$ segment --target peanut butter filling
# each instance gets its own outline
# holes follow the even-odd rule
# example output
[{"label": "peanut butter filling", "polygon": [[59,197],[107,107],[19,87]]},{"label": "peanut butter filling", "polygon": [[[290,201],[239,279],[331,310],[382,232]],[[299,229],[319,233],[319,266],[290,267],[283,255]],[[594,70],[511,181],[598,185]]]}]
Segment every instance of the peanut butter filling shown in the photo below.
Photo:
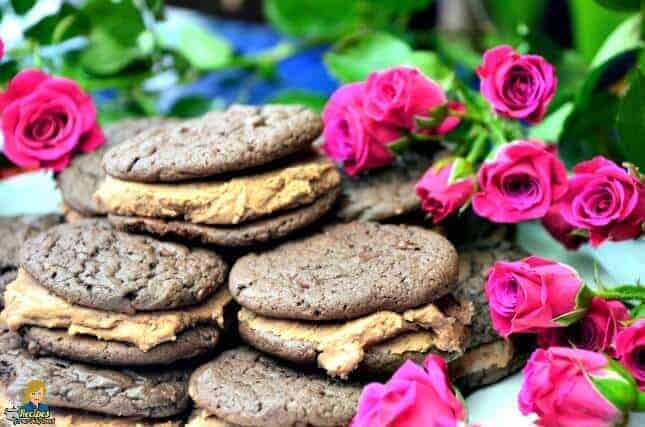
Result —
[{"label": "peanut butter filling", "polygon": [[124,181],[108,176],[100,186],[94,196],[99,206],[107,212],[121,215],[180,219],[191,223],[224,225],[235,224],[269,215],[279,211],[312,203],[318,198],[340,185],[341,176],[335,166],[328,160],[317,159],[302,162],[280,169],[250,176],[238,177],[223,181],[163,184],[159,183],[145,183]]},{"label": "peanut butter filling", "polygon": [[224,326],[223,312],[225,307],[232,299],[227,289],[223,288],[207,300],[199,305],[187,308],[129,315],[89,308],[71,304],[50,292],[39,284],[24,270],[20,268],[16,280],[8,285],[5,292],[5,309],[0,315],[10,329],[16,330],[25,325],[33,325],[51,328],[66,328],[71,335],[82,334],[94,336],[100,339],[127,342],[134,345],[144,352],[162,343],[176,340],[176,334],[197,324],[208,323]]},{"label": "peanut butter filling", "polygon": [[242,308],[238,314],[239,321],[244,323],[254,331],[273,334],[287,340],[306,341],[314,345],[318,353],[318,364],[332,376],[344,378],[358,366],[364,357],[366,348],[376,345],[410,331],[425,330],[431,331],[433,339],[433,346],[441,350],[450,351],[462,351],[465,338],[465,327],[471,320],[473,309],[471,302],[462,301],[453,304],[442,312],[435,304],[429,304],[420,308],[399,313],[388,311],[380,311],[364,317],[341,323],[320,324],[298,321],[274,319],[260,316],[246,309]]},{"label": "peanut butter filling", "polygon": [[500,340],[494,342],[477,347],[468,351],[459,358],[450,363],[450,370],[452,377],[457,378],[465,377],[474,373],[496,368],[505,368],[512,361],[515,351],[512,341]]}]

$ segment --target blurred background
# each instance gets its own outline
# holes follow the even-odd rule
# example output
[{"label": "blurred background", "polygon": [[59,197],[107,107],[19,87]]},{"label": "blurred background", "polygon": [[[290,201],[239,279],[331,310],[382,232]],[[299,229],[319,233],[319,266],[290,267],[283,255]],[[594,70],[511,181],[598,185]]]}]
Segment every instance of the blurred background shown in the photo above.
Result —
[{"label": "blurred background", "polygon": [[234,103],[302,103],[319,110],[339,84],[363,79],[372,71],[399,64],[415,65],[450,91],[455,76],[476,90],[478,84],[474,71],[485,48],[508,43],[521,52],[540,53],[558,68],[559,88],[544,125],[535,127],[532,135],[560,142],[563,155],[569,165],[595,154],[604,154],[615,159],[645,159],[645,148],[637,141],[616,143],[616,117],[622,97],[629,86],[630,72],[644,63],[643,50],[642,0],[170,0],[0,0],[0,35],[6,47],[0,67],[0,85],[4,85],[18,70],[37,65],[50,73],[71,77],[95,96],[103,125],[126,117],[160,115],[190,117]]}]

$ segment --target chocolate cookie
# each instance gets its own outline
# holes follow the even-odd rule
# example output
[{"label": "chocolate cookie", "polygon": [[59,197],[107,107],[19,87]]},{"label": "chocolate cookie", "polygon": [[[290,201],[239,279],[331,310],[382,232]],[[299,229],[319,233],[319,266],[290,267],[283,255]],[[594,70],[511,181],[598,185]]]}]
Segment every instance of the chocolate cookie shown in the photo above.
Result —
[{"label": "chocolate cookie", "polygon": [[149,118],[125,120],[106,127],[104,131],[106,139],[106,143],[96,151],[75,157],[67,168],[58,175],[56,179],[66,205],[74,212],[86,216],[96,216],[104,213],[92,198],[100,182],[105,176],[102,164],[102,158],[108,150],[127,139],[131,138],[144,131],[165,124],[174,123],[174,120],[157,117]]},{"label": "chocolate cookie", "polygon": [[244,256],[235,263],[229,277],[229,288],[234,298],[243,306],[256,313],[284,319],[323,320],[351,319],[381,310],[403,311],[432,301],[452,291],[456,285],[458,265],[457,251],[445,238],[434,232],[418,227],[355,222],[327,227],[321,233],[285,244],[263,253]]},{"label": "chocolate cookie", "polygon": [[337,382],[314,373],[308,373],[296,370],[275,360],[247,348],[239,348],[222,353],[213,361],[202,366],[192,374],[188,392],[198,407],[226,422],[248,426],[284,427],[293,426],[348,426],[355,412],[362,387],[358,384]]},{"label": "chocolate cookie", "polygon": [[87,365],[56,358],[35,358],[19,347],[20,343],[16,335],[4,329],[0,337],[0,381],[10,398],[19,400],[26,384],[33,379],[42,380],[46,386],[45,402],[55,408],[65,408],[85,410],[110,415],[129,417],[163,418],[179,414],[187,409],[190,401],[187,394],[189,372],[185,370],[146,370],[138,371],[101,369]]},{"label": "chocolate cookie", "polygon": [[17,270],[20,263],[20,249],[24,242],[35,235],[61,222],[61,217],[57,215],[45,215],[41,216],[32,216],[0,217],[0,246],[0,307],[4,306],[4,301],[3,297],[5,286],[16,278]]},{"label": "chocolate cookie", "polygon": [[414,187],[421,177],[432,163],[432,159],[426,156],[412,152],[407,152],[396,161],[392,166],[372,171],[358,179],[343,175],[343,193],[340,199],[340,208],[336,216],[345,221],[357,220],[364,221],[378,221],[387,220],[397,216],[408,214],[419,210],[420,202],[415,192]]},{"label": "chocolate cookie", "polygon": [[227,267],[223,260],[213,252],[202,249],[194,249],[178,244],[163,242],[148,237],[131,235],[117,231],[108,224],[95,221],[81,221],[76,223],[57,226],[27,241],[22,248],[23,267],[44,287],[69,302],[98,309],[127,313],[183,307],[195,304],[207,298],[226,277]]},{"label": "chocolate cookie", "polygon": [[182,221],[165,220],[152,218],[109,215],[108,220],[120,230],[135,233],[146,232],[154,235],[174,237],[202,243],[228,247],[244,247],[278,240],[315,222],[331,209],[340,191],[338,188],[321,197],[310,205],[278,214],[269,218],[245,223],[235,226],[213,226],[194,224]]},{"label": "chocolate cookie", "polygon": [[318,115],[312,111],[300,106],[269,105],[261,107],[245,106],[232,106],[228,110],[209,113],[200,118],[149,130],[108,151],[104,158],[104,165],[108,174],[125,180],[150,182],[186,180],[237,171],[267,164],[304,149],[319,135],[322,129],[322,122]]},{"label": "chocolate cookie", "polygon": [[124,342],[99,340],[93,337],[81,335],[69,335],[65,330],[50,329],[39,327],[26,327],[23,334],[28,350],[33,354],[41,356],[55,356],[77,361],[101,365],[127,366],[166,365],[179,360],[189,359],[207,354],[213,351],[219,340],[219,329],[214,326],[203,325],[192,328],[178,334],[176,340],[158,345],[146,352],[142,351],[135,346]]}]

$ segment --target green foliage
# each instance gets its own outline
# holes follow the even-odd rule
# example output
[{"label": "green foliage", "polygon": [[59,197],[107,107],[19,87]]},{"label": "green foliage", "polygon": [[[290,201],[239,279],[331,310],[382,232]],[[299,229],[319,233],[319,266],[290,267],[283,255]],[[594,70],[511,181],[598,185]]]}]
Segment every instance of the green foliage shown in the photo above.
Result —
[{"label": "green foliage", "polygon": [[131,46],[136,44],[137,38],[145,29],[145,25],[140,11],[135,5],[133,0],[88,0],[83,7],[82,10],[89,19],[93,29],[104,32],[116,42],[124,46]]},{"label": "green foliage", "polygon": [[637,11],[641,6],[641,0],[594,0],[599,4],[607,8],[617,10],[630,10]]},{"label": "green foliage", "polygon": [[199,70],[214,70],[230,64],[232,59],[233,53],[232,48],[226,40],[209,32],[192,22],[183,21],[176,25],[171,26],[167,23],[163,23],[159,26],[157,34],[162,47],[169,49],[173,49],[184,57],[188,62],[192,66]]},{"label": "green foliage", "polygon": [[639,167],[641,170],[645,170],[645,75],[642,70],[635,70],[629,81],[629,89],[625,96],[621,99],[618,109],[617,123],[618,137],[618,145],[625,159]]},{"label": "green foliage", "polygon": [[553,142],[557,142],[562,134],[566,121],[573,111],[575,105],[571,102],[567,102],[558,109],[548,116],[540,123],[534,126],[529,129],[529,137],[534,138],[541,139],[545,141]]},{"label": "green foliage", "polygon": [[295,90],[288,90],[280,92],[269,102],[279,104],[296,104],[303,105],[317,112],[321,112],[322,111],[327,100],[326,96],[314,92]]},{"label": "green foliage", "polygon": [[88,18],[74,6],[67,3],[62,5],[61,9],[56,13],[45,17],[30,27],[25,32],[25,36],[43,45],[55,44],[76,36],[88,34],[90,28],[90,24]]},{"label": "green foliage", "polygon": [[504,32],[508,34],[515,33],[521,24],[530,28],[536,28],[543,14],[547,4],[542,0],[523,0],[519,1],[497,0],[485,0],[484,4],[491,15],[496,25]]},{"label": "green foliage", "polygon": [[589,0],[569,0],[572,17],[572,26],[574,43],[577,49],[587,61],[591,61],[598,49],[603,43],[606,37],[622,22],[630,15],[625,13],[607,9]]},{"label": "green foliage", "polygon": [[284,33],[289,35],[321,40],[330,40],[351,32],[357,28],[360,22],[359,5],[359,0],[265,0],[264,5],[265,14],[271,24]]},{"label": "green foliage", "polygon": [[214,101],[198,95],[188,95],[177,100],[171,108],[167,115],[174,117],[187,118],[200,116],[213,109],[216,104]]},{"label": "green foliage", "polygon": [[356,34],[340,41],[332,50],[325,55],[325,61],[331,73],[343,83],[363,80],[373,71],[409,62],[412,51],[411,47],[403,41],[391,35],[381,32],[365,32]]},{"label": "green foliage", "polygon": [[26,14],[35,4],[37,0],[11,0],[11,4],[13,9],[17,14],[22,15]]},{"label": "green foliage", "polygon": [[123,70],[140,57],[140,52],[136,45],[132,46],[123,46],[102,29],[99,28],[92,31],[89,40],[89,47],[82,52],[80,63],[87,72],[101,76],[110,75],[115,74]]},{"label": "green foliage", "polygon": [[454,73],[451,69],[446,66],[437,54],[431,51],[425,51],[419,50],[411,53],[406,65],[414,66],[418,68],[427,76],[439,83],[443,88],[447,90],[451,87],[453,79],[455,78]]}]

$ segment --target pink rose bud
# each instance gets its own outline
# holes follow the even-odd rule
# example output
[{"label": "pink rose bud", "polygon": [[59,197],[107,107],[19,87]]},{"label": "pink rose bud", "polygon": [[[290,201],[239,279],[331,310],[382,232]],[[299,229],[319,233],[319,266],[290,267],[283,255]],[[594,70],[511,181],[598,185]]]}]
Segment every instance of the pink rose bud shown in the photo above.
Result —
[{"label": "pink rose bud", "polygon": [[68,164],[75,151],[89,152],[94,150],[104,143],[105,139],[96,119],[96,109],[92,98],[79,87],[76,82],[65,78],[52,77],[36,69],[27,69],[19,73],[10,81],[6,91],[0,94],[0,108],[4,141],[4,153],[13,163],[26,168],[46,168],[61,172]]},{"label": "pink rose bud", "polygon": [[642,233],[645,220],[645,185],[627,171],[604,157],[598,156],[589,161],[581,162],[573,168],[574,176],[569,179],[568,191],[560,201],[562,217],[572,228],[586,230],[590,237],[590,243],[596,246],[607,240],[617,241],[633,239]]},{"label": "pink rose bud", "polygon": [[635,406],[636,392],[634,381],[618,363],[609,359],[605,355],[585,350],[560,347],[552,347],[548,350],[538,349],[533,353],[523,371],[524,378],[518,401],[521,412],[525,415],[535,413],[538,417],[537,425],[544,427],[580,426],[591,427],[603,427],[622,426],[630,409]]},{"label": "pink rose bud", "polygon": [[469,200],[474,191],[474,178],[472,175],[463,177],[457,177],[456,172],[464,167],[454,167],[465,164],[464,159],[451,159],[447,161],[441,161],[431,167],[416,185],[415,189],[417,195],[421,201],[422,208],[432,216],[433,223],[437,224],[449,215],[457,210]]},{"label": "pink rose bud", "polygon": [[354,176],[363,171],[388,165],[394,161],[394,155],[386,145],[401,138],[401,132],[393,127],[372,120],[366,116],[362,102],[365,95],[365,83],[353,83],[341,87],[333,94],[326,105],[322,115],[324,125],[322,150],[332,159],[343,164],[348,175]]},{"label": "pink rose bud", "polygon": [[502,146],[496,154],[493,160],[484,162],[478,173],[480,191],[473,196],[473,208],[478,215],[497,223],[515,223],[544,217],[553,202],[565,194],[567,187],[567,176],[565,167],[556,154],[557,147],[534,140],[518,140]]},{"label": "pink rose bud", "polygon": [[535,256],[531,256],[515,262],[496,262],[488,273],[485,286],[485,291],[489,304],[489,309],[494,329],[502,336],[506,338],[515,333],[536,333],[545,328],[556,328],[572,324],[583,316],[590,302],[591,297],[579,274],[569,266]]},{"label": "pink rose bud", "polygon": [[636,321],[618,333],[616,340],[616,355],[624,366],[629,370],[636,380],[641,391],[645,391],[645,319],[641,319]]},{"label": "pink rose bud", "polygon": [[537,55],[522,55],[516,52],[509,45],[503,45],[488,50],[484,53],[482,66],[477,67],[476,71],[480,79],[480,91],[497,113],[505,117],[517,119],[523,119],[532,124],[540,122],[545,114],[548,106],[555,93],[557,86],[557,79],[554,67],[542,57]]},{"label": "pink rose bud", "polygon": [[360,398],[357,412],[350,427],[387,427],[391,426],[408,427],[456,427],[465,423],[466,413],[462,402],[455,394],[448,379],[445,361],[440,356],[432,355],[426,358],[423,368],[410,361],[403,364],[386,384],[372,383],[364,388]]},{"label": "pink rose bud", "polygon": [[615,300],[608,300],[598,297],[594,297],[588,310],[585,315],[580,321],[565,328],[551,328],[538,332],[538,342],[541,346],[546,348],[554,346],[572,346],[582,349],[613,354],[615,346],[615,339],[618,333],[622,328],[622,323],[630,318],[630,313],[622,302]]}]

